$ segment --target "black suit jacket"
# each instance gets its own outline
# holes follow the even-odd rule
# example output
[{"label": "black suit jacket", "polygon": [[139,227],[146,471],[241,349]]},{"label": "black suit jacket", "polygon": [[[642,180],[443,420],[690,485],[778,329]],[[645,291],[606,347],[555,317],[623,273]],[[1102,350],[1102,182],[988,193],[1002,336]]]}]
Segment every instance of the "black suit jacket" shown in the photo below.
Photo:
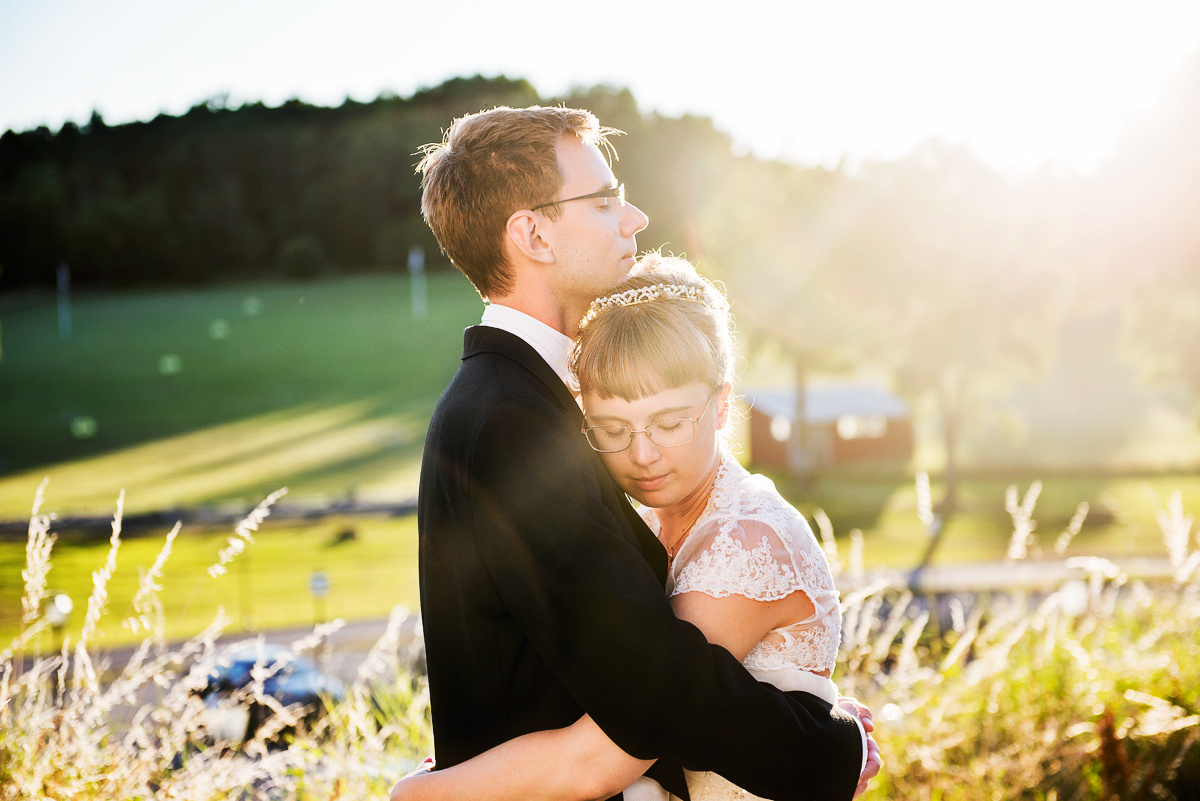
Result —
[{"label": "black suit jacket", "polygon": [[586,711],[617,744],[633,756],[663,760],[649,774],[685,798],[679,766],[717,772],[755,794],[774,799],[851,799],[862,756],[859,729],[850,717],[809,693],[785,693],[754,680],[724,648],[709,645],[698,628],[674,617],[665,592],[666,554],[581,435],[582,412],[555,372],[527,343],[506,331],[480,326],[466,330],[463,363],[433,414],[424,450],[419,500],[421,598],[437,764],[450,767],[520,734],[569,725]]}]

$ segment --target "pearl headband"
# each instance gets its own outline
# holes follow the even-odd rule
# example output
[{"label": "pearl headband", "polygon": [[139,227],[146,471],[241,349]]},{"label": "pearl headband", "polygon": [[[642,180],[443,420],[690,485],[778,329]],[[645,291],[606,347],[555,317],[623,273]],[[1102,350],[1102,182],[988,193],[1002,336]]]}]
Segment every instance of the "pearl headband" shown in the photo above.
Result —
[{"label": "pearl headband", "polygon": [[587,313],[580,323],[580,329],[586,326],[600,313],[608,309],[620,306],[628,306],[651,302],[656,300],[677,299],[692,302],[714,310],[724,310],[725,304],[715,305],[705,297],[703,289],[691,286],[661,283],[633,289],[600,298],[592,302]]}]

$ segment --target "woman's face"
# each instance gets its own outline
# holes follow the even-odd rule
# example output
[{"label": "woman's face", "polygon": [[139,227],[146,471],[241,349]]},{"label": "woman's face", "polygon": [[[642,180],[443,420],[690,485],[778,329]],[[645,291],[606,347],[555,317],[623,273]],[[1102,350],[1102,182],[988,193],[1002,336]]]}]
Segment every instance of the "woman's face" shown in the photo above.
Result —
[{"label": "woman's face", "polygon": [[[587,392],[583,397],[587,426],[624,426],[637,432],[628,448],[615,453],[600,453],[607,469],[624,491],[642,504],[655,508],[669,507],[694,499],[696,494],[707,492],[710,479],[719,462],[718,435],[728,416],[729,385],[714,393],[708,383],[695,382],[632,401],[616,397],[606,399]],[[653,425],[681,418],[698,419],[694,439],[683,445],[668,448],[655,443],[644,430]],[[684,420],[680,423],[685,430],[693,428],[691,422]]]}]

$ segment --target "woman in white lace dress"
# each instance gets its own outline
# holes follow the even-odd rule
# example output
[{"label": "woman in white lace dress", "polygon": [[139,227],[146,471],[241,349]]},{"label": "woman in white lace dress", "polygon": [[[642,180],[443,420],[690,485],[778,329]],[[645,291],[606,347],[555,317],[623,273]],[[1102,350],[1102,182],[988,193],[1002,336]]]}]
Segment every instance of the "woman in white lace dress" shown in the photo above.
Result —
[{"label": "woman in white lace dress", "polygon": [[[826,559],[803,517],[780,496],[770,480],[747,472],[724,446],[732,382],[732,347],[727,303],[721,293],[682,260],[651,257],[625,283],[594,303],[581,325],[571,367],[580,383],[587,438],[621,488],[642,505],[641,513],[668,552],[668,591],[676,615],[697,625],[709,640],[732,652],[758,678],[786,690],[805,690],[836,704],[839,693],[830,679],[839,645],[841,622],[837,595]],[[394,787],[392,801],[434,801],[438,799],[603,799],[627,788],[626,797],[667,799],[661,789],[638,778],[650,764],[626,755],[586,716],[569,728],[519,737],[452,769],[410,776]],[[755,798],[714,773],[687,773],[692,801]]]}]

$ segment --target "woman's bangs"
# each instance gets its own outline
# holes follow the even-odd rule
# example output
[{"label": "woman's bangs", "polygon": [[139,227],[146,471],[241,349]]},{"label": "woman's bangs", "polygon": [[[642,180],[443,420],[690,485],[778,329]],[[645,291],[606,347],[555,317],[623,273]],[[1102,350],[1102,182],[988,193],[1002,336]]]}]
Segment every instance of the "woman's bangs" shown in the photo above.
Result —
[{"label": "woman's bangs", "polygon": [[636,400],[697,381],[708,382],[712,369],[712,354],[698,332],[690,325],[671,325],[679,320],[628,320],[625,325],[614,326],[601,337],[606,343],[604,347],[594,349],[591,364],[580,366],[581,385],[603,397],[619,397],[629,400]]}]

